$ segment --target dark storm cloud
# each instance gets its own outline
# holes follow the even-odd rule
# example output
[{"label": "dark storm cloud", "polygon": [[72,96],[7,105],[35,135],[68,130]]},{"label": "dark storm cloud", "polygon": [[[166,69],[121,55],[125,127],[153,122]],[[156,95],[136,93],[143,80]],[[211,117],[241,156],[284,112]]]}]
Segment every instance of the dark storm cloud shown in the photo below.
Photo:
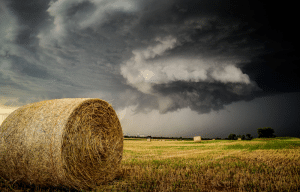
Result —
[{"label": "dark storm cloud", "polygon": [[[211,0],[168,0],[164,1],[104,0],[100,1],[88,0],[32,1],[4,1],[2,16],[5,22],[1,23],[0,42],[3,46],[0,50],[1,73],[0,80],[9,79],[14,88],[19,91],[14,91],[13,97],[19,97],[30,92],[37,99],[50,99],[62,97],[97,97],[113,101],[120,109],[130,105],[137,105],[136,113],[157,110],[161,113],[165,113],[188,107],[200,113],[207,113],[211,111],[223,109],[225,105],[242,100],[248,101],[263,94],[260,88],[267,91],[263,83],[267,78],[252,66],[263,67],[265,59],[271,61],[274,55],[272,51],[266,49],[266,44],[259,30],[267,21],[265,17],[264,4],[250,2]],[[21,91],[15,85],[26,87],[27,92]],[[266,70],[271,77],[270,70]],[[292,62],[296,63],[298,57]],[[23,99],[20,103],[27,102]]]},{"label": "dark storm cloud", "polygon": [[[185,108],[189,107],[190,109],[199,113],[199,114],[208,113],[213,110],[218,111],[225,108],[223,106],[239,101],[249,101],[254,99],[255,97],[252,92],[255,89],[253,85],[244,86],[246,85],[235,83],[237,84],[230,83],[226,86],[221,83],[216,83],[194,82],[192,83],[181,81],[168,84],[163,84],[157,85],[153,87],[154,91],[159,93],[163,96],[168,97],[170,102],[168,107],[159,111],[160,113],[173,112],[179,109]],[[149,98],[144,100],[144,102],[139,103],[135,111],[135,115],[136,114],[141,112],[146,113],[150,111],[149,109],[158,109],[159,105],[155,104],[158,102],[153,101],[149,102]],[[147,107],[148,111],[145,110]]]},{"label": "dark storm cloud", "polygon": [[12,0],[10,1],[6,1],[7,6],[11,8],[10,9],[14,15],[18,18],[19,24],[21,28],[16,38],[15,43],[21,45],[27,46],[27,48],[34,48],[31,43],[34,43],[36,39],[35,38],[40,29],[47,24],[47,19],[48,21],[49,17],[46,11],[48,8],[50,0],[41,1],[37,0],[26,0],[20,1],[16,0]]},{"label": "dark storm cloud", "polygon": [[49,79],[50,77],[49,73],[47,71],[46,67],[42,66],[38,66],[23,60],[22,58],[17,58],[19,57],[12,56],[11,58],[12,62],[13,60],[11,70],[15,73],[21,76],[21,75],[34,77],[44,79]]},{"label": "dark storm cloud", "polygon": [[[251,57],[255,56],[263,50],[263,46],[258,42],[252,41],[248,34],[256,29],[245,27],[245,23],[225,11],[232,10],[230,2],[218,1],[181,1],[166,1],[164,6],[154,3],[144,6],[145,13],[140,17],[139,24],[135,26],[131,32],[138,38],[145,41],[145,46],[139,48],[145,51],[136,51],[132,61],[127,63],[127,67],[123,66],[122,75],[127,78],[128,82],[144,93],[157,96],[159,101],[162,98],[160,103],[169,103],[164,104],[160,107],[149,103],[148,105],[144,103],[137,107],[136,113],[144,111],[144,108],[158,109],[162,113],[170,112],[179,109],[188,107],[200,113],[206,113],[212,110],[218,110],[223,109],[224,105],[241,100],[250,100],[254,98],[252,91],[259,91],[254,82],[247,81],[247,75],[245,76],[233,66],[241,66],[249,64]],[[152,77],[153,81],[144,81],[143,77],[137,78],[144,69],[148,73],[153,73]],[[157,44],[153,43],[153,38],[171,36],[168,40],[158,40],[164,48],[160,48]],[[192,79],[193,72],[199,76]],[[160,73],[162,68],[165,69],[165,73]],[[184,59],[180,63],[177,58]],[[195,65],[203,66],[197,69]],[[180,71],[175,69],[180,67]],[[236,75],[236,78],[230,78]],[[185,88],[189,85],[189,89]]]}]

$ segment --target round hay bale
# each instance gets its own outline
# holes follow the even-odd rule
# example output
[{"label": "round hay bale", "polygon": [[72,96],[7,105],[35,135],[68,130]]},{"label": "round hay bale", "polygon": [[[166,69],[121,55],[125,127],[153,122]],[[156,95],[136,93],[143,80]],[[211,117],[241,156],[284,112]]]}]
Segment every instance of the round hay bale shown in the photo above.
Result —
[{"label": "round hay bale", "polygon": [[201,142],[201,136],[195,136],[194,138],[194,142]]},{"label": "round hay bale", "polygon": [[94,188],[98,185],[114,179],[120,167],[123,151],[123,135],[121,125],[115,111],[111,105],[104,100],[84,98],[68,98],[43,101],[22,106],[9,115],[4,121],[0,127],[0,175],[7,180],[28,184],[33,184],[44,187],[59,186],[64,186],[77,189],[89,189]]}]

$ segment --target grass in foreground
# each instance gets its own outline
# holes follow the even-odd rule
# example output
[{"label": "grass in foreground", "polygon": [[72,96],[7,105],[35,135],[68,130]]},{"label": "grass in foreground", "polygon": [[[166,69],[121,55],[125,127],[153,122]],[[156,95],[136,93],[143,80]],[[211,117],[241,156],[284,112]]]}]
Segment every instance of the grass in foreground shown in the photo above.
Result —
[{"label": "grass in foreground", "polygon": [[[98,187],[97,191],[300,191],[300,139],[296,138],[276,138],[274,139],[255,139],[251,141],[226,141],[222,140],[210,141],[204,141],[200,143],[195,143],[192,141],[157,141],[147,142],[146,139],[142,140],[124,140],[124,151],[122,165],[122,169],[115,181]],[[6,191],[19,190],[24,191],[28,190],[35,191],[62,191],[62,189],[47,189],[31,188],[13,185],[7,181],[2,180],[0,191]]]}]

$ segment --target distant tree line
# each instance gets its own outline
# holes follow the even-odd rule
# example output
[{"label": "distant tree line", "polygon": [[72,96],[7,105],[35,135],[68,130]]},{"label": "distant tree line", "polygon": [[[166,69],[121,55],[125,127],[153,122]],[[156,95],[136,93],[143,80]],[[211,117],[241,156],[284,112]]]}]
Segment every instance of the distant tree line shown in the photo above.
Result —
[{"label": "distant tree line", "polygon": [[249,140],[253,139],[253,135],[252,137],[251,134],[246,134],[246,136],[244,135],[237,135],[232,133],[228,136],[228,140],[238,140],[236,139],[241,138],[243,140]]},{"label": "distant tree line", "polygon": [[[266,128],[259,128],[257,129],[258,133],[258,138],[273,138],[277,136],[275,134],[274,136],[274,131],[273,129],[269,127],[264,127]],[[161,136],[156,137],[150,136],[145,137],[135,136],[130,136],[124,135],[124,138],[144,138],[161,139],[172,139],[187,140],[191,140],[194,138],[173,137],[165,137]],[[252,140],[253,138],[254,137],[250,135],[252,134],[241,135],[237,135],[232,133],[230,134],[229,134],[228,138],[226,138],[224,139],[231,140],[236,140],[239,138],[241,138],[243,140]],[[200,138],[203,140],[211,140],[211,138]],[[221,140],[221,138],[216,137],[215,140]]]},{"label": "distant tree line", "polygon": [[[264,128],[258,128],[258,138],[273,138],[277,136],[275,135],[274,134],[274,130],[270,127],[266,127]],[[252,134],[246,134],[246,136],[244,135],[237,135],[232,133],[230,134],[229,135],[227,139],[230,140],[238,140],[236,139],[241,138],[243,140],[251,140],[254,138],[250,135]]]}]

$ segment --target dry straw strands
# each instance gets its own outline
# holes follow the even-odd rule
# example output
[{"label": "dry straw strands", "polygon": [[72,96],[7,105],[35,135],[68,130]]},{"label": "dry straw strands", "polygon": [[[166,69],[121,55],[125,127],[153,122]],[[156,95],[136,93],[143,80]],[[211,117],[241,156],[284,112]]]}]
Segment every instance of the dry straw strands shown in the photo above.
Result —
[{"label": "dry straw strands", "polygon": [[19,108],[12,113],[5,119],[0,128],[0,175],[5,179],[27,184],[33,184],[44,187],[57,186],[64,186],[77,189],[91,189],[104,182],[109,181],[114,179],[120,166],[123,152],[123,135],[121,125],[115,111],[110,104],[103,100],[97,99],[77,98],[50,100],[29,104]]},{"label": "dry straw strands", "polygon": [[201,136],[195,136],[194,138],[194,142],[201,142]]}]

